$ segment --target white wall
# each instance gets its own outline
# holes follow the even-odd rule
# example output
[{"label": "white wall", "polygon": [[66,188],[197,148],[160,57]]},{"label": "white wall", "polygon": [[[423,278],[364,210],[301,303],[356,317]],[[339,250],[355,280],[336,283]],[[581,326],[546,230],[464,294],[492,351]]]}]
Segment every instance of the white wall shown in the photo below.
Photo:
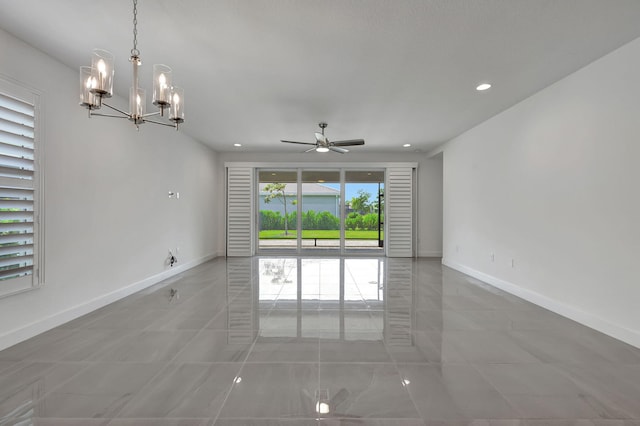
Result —
[{"label": "white wall", "polygon": [[[366,153],[366,146],[358,149],[357,153],[355,148],[351,153],[343,155],[328,153],[322,157],[317,153],[298,154],[235,152],[220,153],[220,163],[236,161],[241,162],[272,162],[277,163],[290,162],[293,168],[305,163],[316,163],[322,161],[327,161],[327,165],[345,163],[418,162],[418,168],[418,221],[418,244],[417,251],[419,257],[442,257],[442,157],[429,158],[424,154],[412,152],[394,154]],[[224,235],[225,224],[223,220],[219,225],[220,235]],[[221,206],[220,217],[224,217],[224,206]],[[224,170],[219,179],[224,180]],[[225,250],[223,245],[217,250]],[[219,166],[220,171],[224,168]]]},{"label": "white wall", "polygon": [[[216,255],[217,240],[224,239],[217,226],[217,206],[223,197],[220,187],[217,156],[212,150],[174,130],[149,124],[142,126],[139,133],[127,119],[87,118],[86,111],[78,106],[78,73],[0,30],[0,74],[44,92],[42,101],[44,136],[41,146],[45,151],[45,285],[40,289],[0,299],[0,349],[4,348],[156,282],[163,278]],[[170,270],[164,263],[170,249],[178,248],[178,267]],[[180,199],[168,199],[168,190],[180,192]],[[114,103],[126,110],[126,100],[113,98]]]},{"label": "white wall", "polygon": [[[541,305],[640,347],[640,283],[637,270],[640,252],[640,44],[639,38],[451,141],[444,147],[444,263],[529,299]],[[501,90],[498,81],[492,90]]]}]

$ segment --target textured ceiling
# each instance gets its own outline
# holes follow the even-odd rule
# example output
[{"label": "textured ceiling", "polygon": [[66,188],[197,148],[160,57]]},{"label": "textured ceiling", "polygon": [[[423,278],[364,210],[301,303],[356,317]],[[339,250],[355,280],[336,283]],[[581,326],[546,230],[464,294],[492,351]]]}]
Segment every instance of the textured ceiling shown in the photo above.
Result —
[{"label": "textured ceiling", "polygon": [[[306,147],[279,143],[280,139],[313,141],[318,122],[327,120],[329,140],[364,138],[367,144],[351,151],[399,151],[406,142],[414,149],[426,152],[640,35],[640,0],[192,0],[138,0],[138,44],[143,61],[141,84],[149,90],[153,63],[164,63],[173,67],[174,83],[185,87],[186,119],[182,131],[221,152],[230,150],[300,152]],[[127,0],[0,0],[0,27],[73,68],[88,64],[92,48],[104,48],[116,54],[116,91],[124,97],[131,82],[128,58],[132,43],[132,3]],[[481,93],[474,90],[478,82],[493,82],[493,88]]]}]

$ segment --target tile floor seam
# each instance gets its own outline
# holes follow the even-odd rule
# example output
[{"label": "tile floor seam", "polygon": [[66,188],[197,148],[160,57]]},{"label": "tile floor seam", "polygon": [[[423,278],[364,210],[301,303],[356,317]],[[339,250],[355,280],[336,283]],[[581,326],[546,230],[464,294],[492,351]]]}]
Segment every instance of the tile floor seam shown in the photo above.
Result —
[{"label": "tile floor seam", "polygon": [[[435,420],[462,426],[507,426],[566,425],[583,420],[583,426],[640,426],[633,398],[640,397],[640,350],[622,346],[605,336],[574,324],[468,279],[461,273],[421,267],[425,264],[412,260],[415,286],[410,295],[405,281],[387,280],[382,314],[368,306],[365,291],[376,292],[358,275],[356,280],[345,262],[339,292],[347,291],[358,300],[355,305],[340,303],[335,289],[323,287],[335,284],[332,270],[322,264],[322,279],[312,284],[314,301],[288,306],[283,284],[265,314],[276,321],[266,325],[259,301],[261,285],[259,268],[251,281],[230,283],[227,271],[231,258],[187,271],[167,284],[121,300],[95,317],[30,342],[24,349],[11,352],[16,361],[0,361],[0,380],[18,383],[20,391],[9,393],[2,410],[25,400],[34,376],[38,379],[35,413],[65,415],[102,412],[107,424],[136,424],[136,419],[158,419],[158,423],[172,425],[181,419],[197,419],[197,424],[242,424],[235,415],[252,414],[257,423],[276,413],[276,423],[297,424],[292,418],[319,425],[340,425],[340,411],[363,415],[358,424],[384,425],[397,418],[399,424],[417,424],[400,415],[418,413],[420,424],[436,426]],[[335,417],[313,417],[315,401],[306,400],[313,384],[337,391],[346,388],[350,399],[336,398]],[[153,332],[130,356],[125,342],[117,356],[126,359],[164,355],[165,361],[100,361],[100,356],[136,334]],[[389,328],[388,314],[404,307],[410,319],[411,340],[388,340],[403,328]],[[149,403],[150,393],[166,399],[167,406],[194,397],[179,410],[162,417],[127,418],[128,413],[164,412],[162,402]],[[217,407],[208,417],[172,417],[206,401],[210,391]],[[239,346],[223,336],[235,330],[226,315],[232,308],[243,315],[239,330],[247,339]],[[112,404],[112,397],[95,397],[90,380],[102,381],[97,373],[108,375],[99,388],[124,401],[129,387],[135,394],[124,405]],[[170,285],[180,289],[185,297],[168,309],[155,309],[165,303],[164,293]],[[187,358],[199,359],[197,350],[208,350],[213,359],[234,358],[238,362],[220,361],[180,362],[186,352],[197,351]],[[83,408],[61,393],[51,397],[60,389],[87,396],[96,408]],[[232,374],[229,367],[246,376],[243,385],[259,386],[258,392],[227,382]],[[107,317],[105,331],[89,340],[83,337]],[[278,388],[298,402],[281,397],[259,398]],[[32,366],[18,377],[10,373],[37,363],[50,365],[44,371]],[[290,323],[292,316],[297,316],[292,337],[279,326]],[[406,376],[414,382],[406,386],[390,383]],[[473,413],[495,419],[473,422]],[[309,312],[309,322],[302,326],[300,312]],[[258,257],[249,259],[251,269],[260,266]],[[453,296],[446,304],[430,303],[431,298],[443,300]],[[206,393],[193,390],[207,381]],[[173,389],[173,378],[182,378],[180,387]],[[145,364],[144,372],[133,374],[138,364]],[[403,274],[407,271],[401,261],[395,268]],[[186,343],[164,347],[183,338]],[[423,281],[438,282],[425,289]],[[502,415],[518,418],[512,420],[493,417]],[[473,396],[484,389],[489,396]],[[251,403],[266,405],[249,410]],[[296,286],[299,302],[302,283]],[[104,411],[104,406],[115,407],[113,412]],[[21,354],[35,358],[26,362]],[[395,259],[385,259],[385,268]],[[449,313],[463,315],[448,319]],[[100,341],[99,351],[91,346]],[[451,343],[462,342],[456,350]],[[195,348],[188,346],[203,339]],[[407,347],[394,347],[399,342]]]},{"label": "tile floor seam", "polygon": [[[612,408],[619,411],[628,417],[620,418],[623,420],[632,420],[635,418],[623,408],[625,407],[620,407],[616,402],[605,396],[600,396],[589,391],[584,384],[579,381],[568,372],[563,370],[558,367],[559,363],[548,363],[548,365],[573,384],[584,393],[600,402],[604,402],[610,404]],[[601,417],[598,419],[608,419],[610,418]],[[604,397],[604,401],[600,401],[603,399]]]},{"label": "tile floor seam", "polygon": [[495,392],[499,395],[506,401],[508,405],[514,412],[519,414],[518,418],[525,418],[523,413],[507,398],[507,395],[503,394],[493,382],[481,372],[476,363],[470,363],[470,365],[476,372],[479,376],[485,380],[487,384],[492,387]]},{"label": "tile floor seam", "polygon": [[[60,383],[52,388],[41,395],[35,400],[33,401],[33,405],[36,406],[44,400],[48,396],[68,383],[89,368],[90,368],[91,364],[87,364],[83,368],[79,370],[74,374],[70,376],[67,380],[64,380]],[[52,363],[54,366],[58,363]],[[29,365],[28,363],[25,367]]]},{"label": "tile floor seam", "polygon": [[[214,317],[202,328],[197,331],[192,338],[185,342],[181,349],[169,360],[165,362],[163,367],[154,375],[139,389],[137,393],[141,393],[147,388],[151,386],[157,378],[161,377],[166,371],[170,370],[171,366],[178,364],[188,364],[186,363],[178,363],[174,362],[186,349],[191,342],[195,341],[198,337],[215,318],[218,315],[214,315]],[[117,412],[113,414],[113,418],[117,418],[123,411],[131,401],[121,407]],[[206,290],[206,286],[198,292],[202,291]],[[143,330],[143,332],[146,331],[148,327]],[[162,290],[165,287],[161,287]],[[255,344],[255,337],[254,342]]]},{"label": "tile floor seam", "polygon": [[[192,294],[185,299],[182,300],[181,304],[184,304],[193,299],[200,293],[204,293],[207,289],[206,286]],[[154,325],[153,321],[152,323],[145,327],[140,330],[141,332],[152,331],[156,331],[150,328]],[[158,288],[155,292],[167,289],[170,285],[176,282],[172,282]],[[168,297],[169,301],[169,305],[171,302],[171,296]],[[208,325],[215,317],[215,316],[206,324]],[[179,298],[179,288],[177,294]],[[162,284],[159,283],[155,285]],[[151,288],[154,286],[150,287]]]},{"label": "tile floor seam", "polygon": [[[157,377],[160,377],[166,372],[171,372],[171,369],[186,364],[168,364],[159,372]],[[140,389],[138,393],[140,395],[144,394],[145,388],[149,387],[153,384],[156,379],[156,377],[154,377]],[[118,415],[123,414],[123,410],[132,403],[136,402],[134,397],[127,404],[123,406],[121,411],[113,416],[115,418],[124,418]],[[205,377],[208,371],[204,370],[196,377],[196,381]],[[182,393],[183,396],[189,393],[190,389],[185,389]],[[163,418],[183,418],[183,416],[176,417],[170,416],[163,416]]]},{"label": "tile floor seam", "polygon": [[229,397],[234,388],[238,383],[236,383],[238,378],[241,378],[243,370],[246,364],[246,361],[254,348],[257,341],[257,335],[253,340],[251,347],[248,351],[243,362],[239,369],[236,377],[229,386],[221,403],[218,411],[215,416],[212,416],[212,425],[215,425],[219,417],[222,412]]},{"label": "tile floor seam", "polygon": [[[413,395],[410,391],[409,385],[405,381],[406,379],[400,370],[398,361],[394,358],[389,348],[389,344],[383,339],[382,343],[390,359],[390,363],[389,364],[393,365],[394,369],[397,373],[399,378],[401,381],[402,389],[405,391],[412,403],[415,411],[419,416],[420,414],[419,407]],[[426,420],[421,417],[419,418],[426,423]],[[425,365],[432,365],[430,363]]]}]

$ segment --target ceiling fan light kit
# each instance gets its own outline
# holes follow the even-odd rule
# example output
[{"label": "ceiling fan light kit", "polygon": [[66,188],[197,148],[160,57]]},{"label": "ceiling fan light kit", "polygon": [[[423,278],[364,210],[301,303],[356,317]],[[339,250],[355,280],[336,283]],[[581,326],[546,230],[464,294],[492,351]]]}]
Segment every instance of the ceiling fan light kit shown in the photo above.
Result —
[{"label": "ceiling fan light kit", "polygon": [[[171,68],[165,65],[157,64],[153,66],[153,84],[152,103],[160,109],[156,112],[146,113],[146,94],[144,89],[139,86],[138,69],[142,63],[139,50],[137,48],[137,0],[133,0],[133,46],[129,60],[132,64],[133,70],[133,81],[129,93],[129,112],[123,111],[104,102],[105,99],[113,96],[114,55],[104,49],[94,49],[92,59],[91,66],[80,66],[80,105],[88,110],[89,117],[96,116],[119,118],[125,118],[132,121],[138,129],[140,124],[150,123],[172,127],[178,130],[179,124],[184,122],[184,89],[172,85]],[[117,112],[118,115],[92,112],[101,108],[103,105]],[[169,123],[148,119],[151,117],[159,115],[164,118],[167,109]]]},{"label": "ceiling fan light kit", "polygon": [[308,145],[312,145],[313,147],[305,151],[305,153],[315,151],[315,152],[324,153],[331,151],[343,154],[349,152],[349,150],[341,147],[363,145],[365,143],[363,139],[343,140],[330,142],[324,134],[324,129],[329,125],[322,121],[319,125],[321,132],[315,132],[316,141],[315,143],[284,140],[280,142],[287,143]]}]

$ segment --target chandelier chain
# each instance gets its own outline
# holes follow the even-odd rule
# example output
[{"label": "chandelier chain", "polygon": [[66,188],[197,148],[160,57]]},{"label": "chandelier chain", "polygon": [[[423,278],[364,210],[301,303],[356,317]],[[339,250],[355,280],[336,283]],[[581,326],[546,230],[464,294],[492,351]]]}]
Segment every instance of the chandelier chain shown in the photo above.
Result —
[{"label": "chandelier chain", "polygon": [[131,52],[132,57],[139,57],[140,53],[138,49],[137,48],[137,0],[133,0],[133,48]]}]

